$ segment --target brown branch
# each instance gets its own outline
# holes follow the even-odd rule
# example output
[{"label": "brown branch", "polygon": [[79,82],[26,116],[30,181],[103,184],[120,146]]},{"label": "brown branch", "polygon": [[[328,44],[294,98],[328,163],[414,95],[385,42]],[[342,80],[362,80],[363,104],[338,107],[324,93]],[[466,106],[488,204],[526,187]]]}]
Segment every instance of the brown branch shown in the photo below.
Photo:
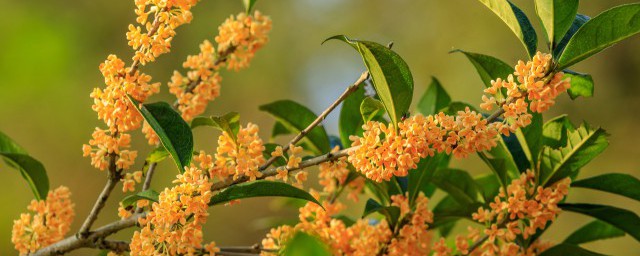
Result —
[{"label": "brown branch", "polygon": [[117,170],[116,161],[116,156],[115,152],[110,154],[108,180],[93,207],[91,211],[85,220],[83,224],[79,230],[77,235],[81,237],[85,237],[87,236],[92,225],[97,218],[101,210],[103,209],[108,198],[120,179],[119,170]]},{"label": "brown branch", "polygon": [[[326,109],[310,124],[288,143],[283,147],[283,151],[287,151],[290,147],[290,145],[294,145],[298,142],[325,119],[328,114],[332,112],[335,108],[351,94],[357,90],[360,84],[361,84],[369,77],[369,73],[370,72],[366,71],[361,74],[360,78],[353,83],[353,84],[346,88],[344,92]],[[259,169],[261,172],[267,168],[276,160],[278,156],[273,156],[267,160]]]}]

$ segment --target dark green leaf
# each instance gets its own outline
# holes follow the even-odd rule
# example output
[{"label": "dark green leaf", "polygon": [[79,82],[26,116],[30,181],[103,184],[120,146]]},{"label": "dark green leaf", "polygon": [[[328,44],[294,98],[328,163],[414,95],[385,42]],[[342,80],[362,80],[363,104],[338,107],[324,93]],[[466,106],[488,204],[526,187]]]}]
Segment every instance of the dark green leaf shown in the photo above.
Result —
[{"label": "dark green leaf", "polygon": [[359,111],[361,103],[365,97],[365,90],[362,84],[358,89],[346,98],[342,104],[342,108],[341,108],[338,127],[339,127],[340,139],[342,143],[345,147],[349,147],[352,143],[348,136],[354,135],[359,137],[362,133],[362,126],[364,123]]},{"label": "dark green leaf", "polygon": [[455,101],[450,103],[448,107],[444,108],[443,111],[445,114],[452,115],[457,115],[459,111],[465,111],[467,107],[468,108],[472,111],[478,112],[476,108],[468,103]]},{"label": "dark green leaf", "polygon": [[513,157],[510,152],[503,140],[502,139],[498,141],[497,146],[488,151],[482,152],[478,152],[479,157],[489,166],[492,171],[499,179],[500,183],[502,187],[506,188],[507,185],[511,183],[511,180],[515,179],[520,176],[520,172],[518,167],[515,162]]},{"label": "dark green leaf", "polygon": [[510,75],[514,73],[514,68],[506,63],[492,56],[469,52],[461,50],[455,50],[451,52],[460,52],[464,54],[474,66],[485,86],[487,88],[491,87],[491,80],[496,80],[497,78],[506,79]]},{"label": "dark green leaf", "polygon": [[608,145],[607,134],[602,128],[593,129],[586,124],[568,134],[566,146],[558,149],[554,149],[547,147],[543,148],[540,166],[540,177],[542,186],[553,183],[564,178],[577,174],[580,168],[582,167],[602,152]]},{"label": "dark green leaf", "polygon": [[624,231],[640,242],[640,217],[635,213],[631,211],[611,206],[591,204],[570,204],[564,203],[558,205],[561,209],[588,215],[608,223]]},{"label": "dark green leaf", "polygon": [[451,101],[451,99],[438,80],[434,77],[432,77],[432,81],[428,88],[423,95],[419,102],[418,101],[417,111],[425,116],[437,114],[440,110],[448,106]]},{"label": "dark green leaf", "polygon": [[571,187],[578,187],[594,189],[612,193],[624,196],[635,200],[640,201],[640,180],[632,175],[617,173],[608,173],[601,175],[576,181],[571,183]]},{"label": "dark green leaf", "polygon": [[19,145],[5,134],[1,132],[0,133],[0,152],[11,153],[26,154],[24,155],[28,154],[26,150]]},{"label": "dark green leaf", "polygon": [[483,205],[479,203],[468,204],[462,205],[458,203],[452,196],[447,195],[437,204],[433,210],[434,216],[434,221],[430,228],[437,228],[443,225],[446,225],[451,222],[466,218],[470,219],[472,214],[478,210],[478,208]]},{"label": "dark green leaf", "polygon": [[525,14],[511,2],[506,0],[478,0],[481,2],[495,13],[514,33],[521,41],[529,55],[532,56],[536,53],[537,41],[537,37],[534,29]]},{"label": "dark green leaf", "polygon": [[272,130],[271,138],[274,138],[281,135],[287,135],[291,134],[291,130],[290,132],[282,123],[276,121]]},{"label": "dark green leaf", "polygon": [[480,189],[473,179],[467,172],[458,169],[442,168],[436,170],[431,180],[439,188],[446,192],[451,196],[459,203],[464,205],[467,204],[471,204],[478,201],[478,196],[480,193]]},{"label": "dark green leaf", "polygon": [[370,74],[376,92],[385,107],[386,111],[395,127],[400,120],[408,111],[411,103],[413,92],[413,79],[409,68],[405,62],[398,54],[386,47],[375,42],[355,40],[350,39],[343,35],[338,35],[325,40],[337,39],[347,43],[356,49],[360,54]]},{"label": "dark green leaf", "polygon": [[544,124],[543,129],[543,137],[542,141],[543,145],[551,148],[555,149],[566,146],[567,142],[568,132],[574,132],[575,128],[566,115],[562,115],[550,120]]},{"label": "dark green leaf", "polygon": [[489,173],[475,178],[475,181],[479,186],[483,195],[484,201],[486,203],[492,202],[498,193],[501,186],[499,181],[496,175],[492,173]]},{"label": "dark green leaf", "polygon": [[558,61],[559,69],[563,69],[587,58],[599,52],[620,41],[632,36],[640,31],[640,3],[635,3],[615,7],[602,13],[585,23],[575,34],[569,41]]},{"label": "dark green leaf", "polygon": [[[268,144],[264,144],[265,149],[263,153],[265,159],[267,159],[271,158],[271,154],[276,148],[276,147],[280,146],[280,145],[272,143],[266,143]],[[288,156],[287,152],[283,152],[285,158],[281,157],[276,158],[275,163],[274,161],[274,166],[285,166],[287,163],[285,159],[286,158],[288,158]]]},{"label": "dark green leaf", "polygon": [[285,197],[302,199],[308,201],[321,205],[316,199],[307,192],[286,183],[273,181],[259,180],[257,181],[243,183],[231,186],[225,189],[211,198],[209,205],[215,205],[228,202],[234,200],[239,199],[259,197]]},{"label": "dark green leaf", "polygon": [[240,127],[239,122],[239,114],[236,112],[231,112],[222,116],[200,117],[195,118],[192,122],[191,127],[193,129],[200,126],[210,126],[228,134],[235,142],[237,139],[236,137]]},{"label": "dark green leaf", "polygon": [[536,7],[536,11],[541,20],[549,41],[552,46],[561,41],[562,38],[569,29],[577,12],[579,0],[536,0],[535,3]]},{"label": "dark green leaf", "polygon": [[10,153],[0,152],[0,154],[8,164],[10,166],[20,171],[21,175],[27,182],[37,200],[44,200],[47,196],[49,189],[49,180],[45,168],[39,161],[28,155],[17,153]]},{"label": "dark green leaf", "polygon": [[400,215],[400,208],[396,206],[383,206],[379,203],[373,199],[369,199],[366,203],[363,215],[362,217],[365,217],[373,213],[377,212],[385,216],[388,222],[393,227],[398,220]]},{"label": "dark green leaf", "polygon": [[443,153],[434,155],[434,157],[427,157],[420,160],[415,169],[409,171],[408,179],[409,179],[408,189],[409,193],[409,202],[412,207],[415,200],[421,191],[427,196],[431,196],[428,194],[429,190],[433,191],[433,186],[430,186],[434,173],[436,169],[439,165],[441,161],[449,161],[449,156]]},{"label": "dark green leaf", "polygon": [[568,93],[571,99],[574,99],[580,96],[589,97],[593,96],[594,88],[594,83],[591,75],[579,73],[569,70],[564,69],[564,78],[571,78],[571,83],[570,81],[571,86],[568,91]]},{"label": "dark green leaf", "polygon": [[[268,104],[262,105],[259,109],[272,115],[272,116],[292,133],[298,134],[302,131],[318,117],[311,110],[296,102],[289,100],[281,100]],[[317,155],[319,155],[330,151],[329,144],[329,139],[327,133],[322,125],[318,125],[312,129],[302,140],[304,146],[310,151]]]},{"label": "dark green leaf", "polygon": [[303,232],[297,232],[292,239],[288,241],[284,247],[284,252],[283,250],[282,255],[287,256],[331,256],[331,252],[330,252],[328,247],[317,238],[313,236],[307,234]]},{"label": "dark green leaf", "polygon": [[341,221],[346,225],[344,226],[349,227],[356,223],[356,221],[349,217],[345,215],[341,214],[333,216],[332,215],[332,219],[336,219]]},{"label": "dark green leaf", "polygon": [[142,115],[147,122],[152,128],[159,138],[164,148],[169,152],[180,172],[184,172],[184,168],[190,165],[193,152],[193,138],[191,130],[189,126],[175,110],[167,102],[161,102],[145,104],[141,104],[129,95],[129,98],[135,107]]},{"label": "dark green leaf", "polygon": [[573,244],[577,245],[579,244],[586,243],[598,240],[606,239],[624,236],[625,232],[605,222],[599,220],[595,220],[575,231],[565,239],[563,243]]},{"label": "dark green leaf", "polygon": [[576,245],[564,243],[554,246],[542,252],[539,256],[556,256],[561,255],[582,256],[604,256],[604,254],[601,254],[587,250]]},{"label": "dark green leaf", "polygon": [[245,7],[246,13],[249,14],[253,8],[253,7],[257,1],[258,0],[243,0],[243,3]]},{"label": "dark green leaf", "polygon": [[132,206],[136,204],[138,200],[148,200],[152,202],[158,202],[159,200],[159,193],[153,190],[145,190],[132,195],[130,195],[124,198],[121,202],[123,207],[126,208]]},{"label": "dark green leaf", "polygon": [[580,27],[590,19],[588,16],[580,14],[576,14],[576,15],[571,26],[560,41],[555,43],[557,44],[554,46],[553,53],[554,59],[558,59],[564,50],[567,44],[570,40],[573,37]]},{"label": "dark green leaf", "polygon": [[[541,114],[537,113],[531,113],[532,117],[531,124],[527,126],[520,129],[523,138],[519,138],[519,143],[525,154],[531,163],[535,165],[538,161],[539,154],[542,148],[542,143],[543,119]],[[516,133],[516,137],[520,137],[519,134],[521,133]],[[520,171],[524,171],[520,166],[519,167]],[[531,167],[530,166],[526,166],[525,170]]]},{"label": "dark green leaf", "polygon": [[370,97],[365,97],[360,106],[360,112],[365,123],[375,118],[383,115],[384,113],[384,105],[380,101]]}]

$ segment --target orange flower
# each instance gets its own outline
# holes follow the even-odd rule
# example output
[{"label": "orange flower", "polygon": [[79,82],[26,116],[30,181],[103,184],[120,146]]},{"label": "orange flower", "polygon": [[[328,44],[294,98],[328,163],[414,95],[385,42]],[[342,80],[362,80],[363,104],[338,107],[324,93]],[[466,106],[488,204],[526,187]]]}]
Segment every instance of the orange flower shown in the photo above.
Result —
[{"label": "orange flower", "polygon": [[127,169],[132,165],[137,155],[137,151],[133,151],[129,150],[131,138],[129,134],[123,133],[118,133],[115,135],[108,131],[96,128],[92,135],[93,139],[89,141],[89,144],[83,145],[83,156],[91,158],[91,164],[97,169],[104,170],[108,167],[110,154],[114,154],[117,158],[116,163],[117,168],[122,169]]},{"label": "orange flower", "polygon": [[252,15],[248,15],[241,13],[236,16],[229,17],[223,24],[218,27],[219,35],[214,38],[217,43],[221,53],[228,51],[232,52],[228,57],[226,63],[227,69],[237,71],[248,66],[256,51],[268,42],[267,35],[271,29],[271,21],[269,17],[262,15],[258,10]]},{"label": "orange flower", "polygon": [[235,141],[227,132],[223,132],[218,139],[218,146],[213,169],[209,172],[211,177],[218,177],[225,180],[228,176],[233,176],[234,180],[242,176],[248,176],[252,181],[263,174],[257,169],[266,162],[263,155],[264,147],[262,140],[258,135],[259,129],[257,125],[248,122],[246,127],[240,127]]},{"label": "orange flower", "polygon": [[75,215],[74,210],[74,205],[69,198],[71,194],[68,188],[62,186],[48,193],[46,200],[38,201],[33,199],[27,209],[34,214],[25,213],[21,214],[20,219],[14,221],[11,241],[22,256],[46,246],[54,243],[63,239],[65,235],[69,230]]}]

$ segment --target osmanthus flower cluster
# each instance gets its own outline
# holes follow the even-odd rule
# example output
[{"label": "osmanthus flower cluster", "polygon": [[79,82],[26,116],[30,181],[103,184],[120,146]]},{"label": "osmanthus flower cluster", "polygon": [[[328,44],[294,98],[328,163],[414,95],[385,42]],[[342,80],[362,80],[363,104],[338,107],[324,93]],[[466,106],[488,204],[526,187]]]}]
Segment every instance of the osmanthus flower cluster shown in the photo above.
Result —
[{"label": "osmanthus flower cluster", "polygon": [[[433,220],[433,214],[427,207],[428,200],[422,193],[416,200],[415,210],[410,209],[407,197],[398,194],[392,198],[392,205],[401,208],[400,220],[406,220],[406,224],[395,231],[384,219],[378,222],[374,220],[360,219],[348,227],[342,220],[332,217],[344,209],[344,205],[338,202],[322,201],[322,207],[313,203],[308,203],[300,209],[299,218],[300,222],[294,226],[285,225],[273,228],[262,242],[264,250],[261,255],[277,255],[273,251],[280,251],[285,249],[287,242],[298,232],[304,232],[316,236],[328,246],[333,255],[419,255],[429,252],[430,248],[431,234],[427,231],[428,226]],[[312,194],[319,198],[319,194],[312,190]]]},{"label": "osmanthus flower cluster", "polygon": [[[348,166],[349,165],[345,156],[332,161],[330,161],[319,164],[318,182],[324,190],[321,191],[329,195],[337,193],[340,188],[346,186],[350,191],[348,195],[348,198],[354,201],[358,202],[358,196],[364,188],[365,184],[365,178],[360,176],[359,176],[352,180],[348,181],[350,171]],[[340,149],[337,145],[331,152],[335,153]]]},{"label": "osmanthus flower cluster", "polygon": [[456,157],[463,158],[473,153],[490,149],[496,146],[499,134],[508,135],[512,132],[531,123],[531,115],[527,111],[542,112],[553,104],[556,97],[570,87],[569,79],[563,79],[563,73],[549,74],[552,59],[551,55],[538,52],[531,61],[526,62],[520,61],[515,67],[517,79],[521,84],[516,83],[512,75],[505,80],[492,81],[492,86],[484,91],[490,95],[496,95],[506,88],[507,96],[501,101],[483,96],[483,109],[490,110],[496,105],[504,110],[504,120],[490,123],[480,114],[467,108],[463,111],[458,111],[455,117],[442,112],[431,116],[416,115],[399,122],[397,127],[374,121],[370,121],[363,125],[363,137],[352,136],[353,145],[358,147],[350,152],[348,159],[351,164],[368,178],[380,182],[395,176],[406,176],[409,170],[414,169],[421,158],[433,156],[436,152],[441,153],[452,154]]},{"label": "osmanthus flower cluster", "polygon": [[208,215],[208,204],[212,195],[211,189],[212,183],[209,179],[207,173],[196,167],[190,167],[183,174],[179,174],[174,182],[175,186],[164,190],[159,196],[159,201],[152,204],[150,212],[144,217],[138,220],[143,229],[135,232],[130,243],[130,255],[192,255],[198,252],[204,252],[214,256],[218,250],[213,242],[203,246],[202,225],[206,222]]},{"label": "osmanthus flower cluster", "polygon": [[52,191],[49,191],[46,200],[32,200],[27,209],[34,214],[22,213],[19,220],[14,220],[11,240],[14,245],[16,250],[22,255],[34,252],[38,249],[63,239],[66,234],[69,230],[75,215],[74,206],[70,199],[71,193],[67,187],[62,186]]}]

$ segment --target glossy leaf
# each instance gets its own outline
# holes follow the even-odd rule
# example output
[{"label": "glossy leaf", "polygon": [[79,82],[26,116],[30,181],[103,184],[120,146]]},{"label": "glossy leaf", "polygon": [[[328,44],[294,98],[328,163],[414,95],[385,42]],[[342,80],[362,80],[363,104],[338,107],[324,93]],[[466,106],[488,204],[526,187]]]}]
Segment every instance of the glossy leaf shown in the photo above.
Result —
[{"label": "glossy leaf", "polygon": [[587,250],[576,245],[564,243],[554,246],[542,252],[539,256],[554,256],[561,255],[582,256],[604,256],[604,254],[601,254]]},{"label": "glossy leaf", "polygon": [[[520,131],[516,132],[516,136],[519,140],[518,141],[521,149],[523,149],[526,156],[530,161],[531,165],[535,165],[538,161],[539,154],[542,149],[542,143],[543,119],[541,114],[537,113],[531,113],[532,115],[531,123],[527,126],[520,129]],[[532,168],[528,165],[523,167],[521,163],[518,168],[522,172],[526,169]]]},{"label": "glossy leaf", "polygon": [[[296,102],[289,100],[282,100],[260,106],[260,110],[264,111],[272,115],[272,116],[292,133],[298,134],[314,121],[318,117],[310,109]],[[302,140],[304,146],[310,151],[317,155],[330,151],[329,144],[329,139],[327,133],[322,125],[318,125],[312,129]]]},{"label": "glossy leaf", "polygon": [[553,48],[553,53],[554,59],[558,59],[564,50],[567,44],[579,29],[581,27],[591,18],[587,16],[582,14],[576,14],[574,19],[569,29],[562,38],[559,42],[554,42],[556,43],[554,47]]},{"label": "glossy leaf", "polygon": [[570,211],[587,215],[608,223],[624,231],[640,242],[640,217],[635,213],[631,211],[611,206],[591,204],[570,204],[564,203],[557,206],[566,211]]},{"label": "glossy leaf", "polygon": [[420,160],[415,169],[409,170],[408,181],[409,202],[411,206],[421,191],[427,196],[430,196],[428,191],[424,191],[430,189],[430,185],[435,171],[439,166],[442,161],[449,161],[449,156],[445,154],[435,154],[434,157],[427,157]]},{"label": "glossy leaf", "polygon": [[640,32],[640,3],[621,5],[605,11],[587,22],[581,27],[569,41],[558,61],[559,69],[563,69],[581,61],[601,51],[618,42],[634,35]]},{"label": "glossy leaf", "polygon": [[592,129],[586,124],[568,134],[566,146],[558,149],[553,149],[546,146],[542,152],[542,157],[540,165],[540,171],[541,185],[544,186],[548,184],[552,184],[559,180],[576,174],[581,168],[598,155],[608,146],[607,134],[602,128]]},{"label": "glossy leaf", "polygon": [[608,223],[599,220],[595,220],[575,231],[565,239],[563,243],[573,244],[577,245],[579,244],[586,243],[598,240],[606,239],[624,236],[625,232]]},{"label": "glossy leaf", "polygon": [[464,54],[474,66],[481,79],[487,88],[491,87],[491,80],[496,80],[497,78],[506,79],[509,75],[514,73],[514,68],[508,64],[494,57],[487,55],[476,53],[469,52],[461,50],[455,50],[451,52],[460,52]]},{"label": "glossy leaf", "polygon": [[209,126],[217,129],[223,132],[226,132],[235,142],[238,138],[236,137],[240,127],[239,122],[239,114],[236,112],[231,112],[221,116],[201,117],[197,117],[192,121],[191,128],[193,129],[200,126]]},{"label": "glossy leaf", "polygon": [[5,134],[1,132],[0,133],[0,152],[13,153],[24,154],[28,154],[26,150],[19,145]]},{"label": "glossy leaf", "polygon": [[521,41],[529,55],[532,56],[536,53],[537,41],[537,37],[534,29],[527,17],[520,9],[508,0],[478,0],[482,3],[497,15],[514,33]]},{"label": "glossy leaf", "polygon": [[297,232],[286,244],[282,253],[283,256],[331,256],[331,253],[328,247],[317,238],[313,236],[307,234],[303,232]]},{"label": "glossy leaf", "polygon": [[580,96],[585,97],[589,97],[593,96],[594,90],[594,82],[591,75],[587,74],[578,73],[570,70],[564,70],[564,78],[571,78],[571,86],[568,91],[568,93],[571,99],[575,99]]},{"label": "glossy leaf", "polygon": [[433,210],[434,216],[434,221],[430,228],[436,228],[445,225],[449,224],[450,222],[459,220],[464,218],[470,219],[472,214],[478,210],[478,208],[483,205],[479,203],[465,204],[463,205],[458,203],[453,197],[449,196],[445,196],[435,207]]},{"label": "glossy leaf", "polygon": [[347,43],[359,52],[370,74],[376,92],[385,107],[386,111],[395,127],[404,115],[407,114],[411,103],[413,92],[413,79],[409,68],[403,59],[396,53],[385,46],[374,42],[357,40],[353,40],[343,35],[337,35],[326,40],[336,39]]},{"label": "glossy leaf", "polygon": [[129,97],[133,105],[142,115],[147,122],[152,128],[159,138],[162,145],[169,153],[172,157],[177,167],[181,173],[185,170],[184,168],[190,164],[193,152],[193,136],[190,127],[182,118],[168,103],[164,102],[141,104],[129,95]]},{"label": "glossy leaf", "polygon": [[550,120],[544,124],[543,129],[543,135],[542,141],[543,145],[555,149],[566,146],[567,142],[568,132],[572,132],[575,131],[575,128],[566,115],[561,115]]},{"label": "glossy leaf", "polygon": [[577,13],[579,0],[536,0],[535,3],[537,13],[542,22],[544,28],[546,32],[548,40],[552,45],[559,42],[572,25],[573,19]]},{"label": "glossy leaf", "polygon": [[362,118],[365,123],[375,118],[383,115],[384,113],[384,105],[380,101],[370,97],[365,97],[360,106],[360,112],[362,116]]},{"label": "glossy leaf", "polygon": [[1,155],[8,165],[20,171],[21,175],[27,182],[37,200],[44,200],[47,196],[49,189],[49,180],[45,169],[41,162],[26,154],[16,153],[0,152],[0,157]]},{"label": "glossy leaf", "polygon": [[233,200],[258,197],[284,197],[301,199],[321,205],[316,199],[307,192],[286,183],[273,181],[259,180],[257,181],[243,183],[231,186],[225,189],[211,198],[209,205],[215,205],[225,203]]},{"label": "glossy leaf", "polygon": [[384,215],[390,225],[394,226],[398,219],[400,215],[400,208],[396,206],[384,206],[372,199],[370,199],[366,202],[364,212],[362,217],[365,217],[373,213],[377,212]]},{"label": "glossy leaf", "polygon": [[593,189],[616,194],[640,201],[640,180],[632,175],[619,173],[608,173],[572,182],[570,187],[577,187]]},{"label": "glossy leaf", "polygon": [[145,190],[132,195],[130,195],[126,197],[121,201],[122,205],[125,209],[132,206],[136,205],[137,201],[140,200],[148,200],[152,202],[158,202],[159,200],[159,193],[153,190]]},{"label": "glossy leaf", "polygon": [[362,126],[364,123],[359,111],[361,103],[365,97],[365,89],[362,84],[357,90],[350,95],[343,101],[342,106],[340,113],[338,127],[340,135],[340,139],[342,143],[345,147],[349,147],[352,143],[348,136],[354,135],[359,137],[362,133]]},{"label": "glossy leaf", "polygon": [[511,153],[504,142],[501,138],[498,142],[497,146],[488,151],[478,152],[478,154],[482,160],[486,163],[491,170],[499,179],[501,186],[506,188],[507,185],[511,183],[511,180],[515,179],[520,176],[520,172],[518,167]]},{"label": "glossy leaf", "polygon": [[282,123],[276,121],[272,130],[271,138],[273,139],[274,138],[281,135],[287,135],[291,134],[291,130],[290,132]]},{"label": "glossy leaf", "polygon": [[417,111],[425,116],[437,114],[441,110],[447,107],[451,101],[451,97],[449,95],[444,89],[438,80],[434,77],[432,77],[432,81],[428,88],[423,95],[418,103],[417,107]]},{"label": "glossy leaf", "polygon": [[436,170],[432,178],[432,182],[439,188],[446,192],[456,200],[459,204],[471,204],[478,201],[478,197],[480,193],[480,187],[475,182],[473,178],[466,172],[461,170],[448,168],[442,168]]}]

